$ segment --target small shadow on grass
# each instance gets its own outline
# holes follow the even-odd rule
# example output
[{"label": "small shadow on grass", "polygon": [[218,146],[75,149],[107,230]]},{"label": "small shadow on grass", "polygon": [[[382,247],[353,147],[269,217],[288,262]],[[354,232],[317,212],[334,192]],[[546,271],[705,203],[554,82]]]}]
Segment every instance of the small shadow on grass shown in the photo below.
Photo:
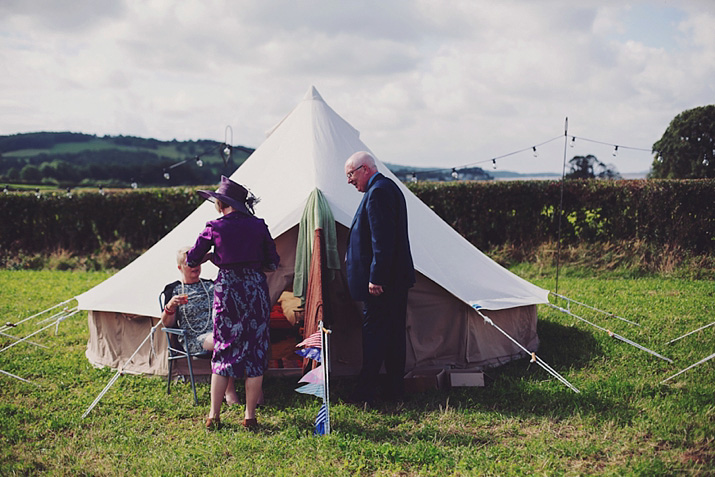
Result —
[{"label": "small shadow on grass", "polygon": [[540,320],[537,325],[537,332],[540,339],[540,345],[537,354],[550,366],[556,369],[563,367],[580,368],[586,365],[594,358],[603,355],[601,347],[592,332],[572,326],[567,326],[544,320]]}]

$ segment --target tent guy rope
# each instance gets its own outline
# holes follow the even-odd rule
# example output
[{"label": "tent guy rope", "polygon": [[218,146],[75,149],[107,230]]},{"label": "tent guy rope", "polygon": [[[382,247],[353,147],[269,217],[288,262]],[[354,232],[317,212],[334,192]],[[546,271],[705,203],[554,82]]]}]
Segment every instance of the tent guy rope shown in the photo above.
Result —
[{"label": "tent guy rope", "polygon": [[662,384],[679,375],[693,368],[714,358],[715,358],[715,353],[714,353],[709,356],[693,364],[682,370],[667,378],[660,382]]},{"label": "tent guy rope", "polygon": [[604,314],[610,317],[619,319],[620,320],[636,326],[642,326],[639,324],[634,322],[627,319],[614,314],[610,312],[605,311],[586,304],[572,299],[554,292],[550,292],[553,296],[560,298],[569,302],[569,310],[570,308],[570,303],[574,303],[602,314]]},{"label": "tent guy rope", "polygon": [[9,328],[14,327],[27,321],[50,311],[56,308],[66,304],[76,299],[74,297],[69,299],[44,310],[28,317],[16,323],[7,323],[0,328],[0,332],[5,331]]},{"label": "tent guy rope", "polygon": [[715,321],[711,323],[703,326],[697,329],[691,331],[666,343],[668,345],[669,345],[675,342],[692,334],[707,328],[711,326],[715,325]]},{"label": "tent guy rope", "polygon": [[531,356],[531,362],[535,362],[550,374],[555,377],[561,382],[576,393],[580,393],[580,391],[558,373],[539,357],[535,353],[528,350],[497,325],[489,318],[473,305],[473,307],[477,313],[484,319],[485,323],[489,324],[495,328],[516,345],[529,355]]},{"label": "tent guy rope", "polygon": [[16,375],[0,369],[0,373],[1,373],[19,380],[29,384],[40,387],[38,385],[24,378],[20,377]]},{"label": "tent guy rope", "polygon": [[[56,326],[56,335],[59,325],[59,323],[72,316],[78,313],[80,311],[75,308],[71,312],[67,312],[67,309],[60,313],[53,315],[57,317],[54,321],[24,337],[25,338],[19,338],[3,333],[0,334],[10,337],[16,341],[0,350],[1,353],[21,343],[26,343],[31,344],[45,348],[48,348],[46,346],[30,341],[29,338],[53,326]],[[12,373],[0,369],[0,373],[30,384],[34,384],[27,380]],[[56,306],[27,318],[20,322],[24,322],[33,317],[38,316],[50,310],[55,308],[60,305],[56,305]]]},{"label": "tent guy rope", "polygon": [[600,326],[593,323],[573,313],[569,310],[551,303],[548,303],[548,305],[566,314],[584,322],[600,330],[605,332],[610,336],[633,346],[641,350],[649,353],[670,363],[674,363],[671,359],[663,356],[658,353],[647,348],[620,335]]},{"label": "tent guy rope", "polygon": [[[2,332],[0,332],[0,336],[3,336],[11,339],[16,341],[22,339],[12,335]],[[48,347],[39,343],[33,342],[35,341],[26,340],[25,342],[32,345],[46,349],[48,349]]]},{"label": "tent guy rope", "polygon": [[71,308],[67,307],[63,308],[63,310],[52,315],[38,322],[40,325],[51,321],[56,318],[61,316],[64,314],[68,314],[77,311],[77,307],[76,306]]},{"label": "tent guy rope", "polygon": [[128,359],[117,371],[105,387],[99,394],[85,412],[82,416],[82,418],[86,418],[93,409],[116,381],[123,373],[127,366],[131,363],[133,359],[139,351],[150,338],[153,340],[153,336],[159,326],[162,325],[162,321],[160,320],[153,326],[148,334],[134,352]]},{"label": "tent guy rope", "polygon": [[19,340],[9,345],[4,348],[0,349],[0,352],[3,352],[21,343],[27,341],[31,337],[53,326],[58,326],[60,322],[78,313],[80,310],[76,310],[73,312],[65,315],[58,318],[58,319],[47,325]]}]

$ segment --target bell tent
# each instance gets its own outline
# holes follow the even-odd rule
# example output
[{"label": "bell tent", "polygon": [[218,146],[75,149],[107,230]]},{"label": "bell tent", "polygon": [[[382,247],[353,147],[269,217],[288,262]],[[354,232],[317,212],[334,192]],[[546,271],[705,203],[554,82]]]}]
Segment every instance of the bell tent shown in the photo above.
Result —
[{"label": "bell tent", "polygon": [[[417,280],[408,297],[407,326],[407,370],[445,368],[484,368],[501,364],[524,355],[523,351],[498,331],[484,322],[475,309],[487,314],[490,319],[530,351],[536,351],[538,340],[536,330],[537,304],[547,303],[548,292],[515,275],[493,261],[462,237],[404,186],[378,158],[378,171],[394,180],[403,191],[407,203],[410,239]],[[329,316],[325,320],[332,325],[331,368],[336,372],[352,373],[359,369],[361,358],[360,338],[361,320],[358,304],[351,300],[345,286],[344,255],[349,228],[362,195],[346,182],[343,166],[346,159],[357,150],[371,151],[360,139],[359,132],[327,105],[312,86],[295,108],[269,132],[265,142],[229,177],[247,188],[261,200],[255,207],[256,215],[265,220],[276,243],[281,262],[277,271],[267,274],[273,304],[287,291],[291,292],[296,276],[296,248],[306,207],[313,207],[316,190],[334,218],[334,236],[340,269],[331,274]],[[115,275],[78,297],[79,309],[87,310],[90,334],[86,355],[94,365],[118,368],[132,355],[161,315],[158,296],[164,285],[178,279],[175,256],[180,247],[192,244],[206,222],[218,216],[212,204],[207,202],[201,205],[174,229],[143,254]],[[147,345],[137,353],[128,371],[167,375],[166,344],[162,333],[156,333],[152,348]],[[216,268],[207,262],[201,271],[204,278],[215,278]]]}]

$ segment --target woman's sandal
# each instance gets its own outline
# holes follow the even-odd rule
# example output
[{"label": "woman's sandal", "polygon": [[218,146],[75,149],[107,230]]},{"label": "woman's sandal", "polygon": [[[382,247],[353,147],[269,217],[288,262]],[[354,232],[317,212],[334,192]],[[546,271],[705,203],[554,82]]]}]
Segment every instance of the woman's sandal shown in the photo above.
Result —
[{"label": "woman's sandal", "polygon": [[213,418],[208,418],[206,419],[205,426],[207,430],[211,431],[215,430],[219,430],[221,426],[220,419],[219,417]]},{"label": "woman's sandal", "polygon": [[242,423],[243,427],[252,430],[257,428],[258,426],[257,419],[255,418],[245,418]]}]

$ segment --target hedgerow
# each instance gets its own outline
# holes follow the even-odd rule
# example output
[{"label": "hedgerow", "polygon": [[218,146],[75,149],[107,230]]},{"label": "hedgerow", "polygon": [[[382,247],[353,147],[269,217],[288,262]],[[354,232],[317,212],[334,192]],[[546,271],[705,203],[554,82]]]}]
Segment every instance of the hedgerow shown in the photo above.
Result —
[{"label": "hedgerow", "polygon": [[[558,241],[565,245],[577,245],[636,241],[654,247],[674,247],[695,254],[713,254],[715,246],[715,179],[702,180],[648,180],[624,181],[568,180],[563,183],[556,181],[457,182],[442,183],[432,182],[411,183],[407,186],[444,220],[483,252],[507,245],[527,250]],[[203,201],[195,192],[199,187],[183,187],[110,192],[105,194],[93,191],[76,191],[69,195],[63,192],[14,192],[0,194],[0,247],[3,253],[51,253],[61,249],[79,254],[94,253],[118,241],[139,252],[149,247],[171,230]]]}]

